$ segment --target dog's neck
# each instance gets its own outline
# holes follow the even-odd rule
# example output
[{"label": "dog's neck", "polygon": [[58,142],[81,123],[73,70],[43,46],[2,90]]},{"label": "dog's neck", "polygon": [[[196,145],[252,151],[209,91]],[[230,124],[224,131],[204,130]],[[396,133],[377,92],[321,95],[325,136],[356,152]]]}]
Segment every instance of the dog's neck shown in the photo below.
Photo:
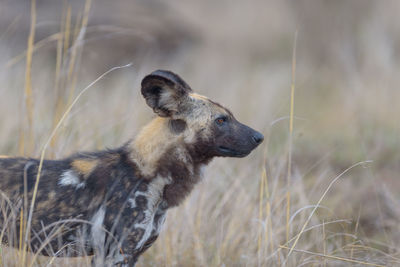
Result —
[{"label": "dog's neck", "polygon": [[209,161],[209,159],[199,158],[194,150],[192,145],[188,145],[185,141],[185,137],[182,133],[177,133],[171,125],[171,120],[168,118],[156,117],[140,131],[136,138],[129,144],[129,149],[132,161],[136,163],[142,176],[151,178],[157,176],[160,169],[164,169],[162,165],[179,165],[186,166],[188,170],[193,173],[196,166],[194,165],[203,165]]},{"label": "dog's neck", "polygon": [[167,119],[159,117],[154,119],[141,130],[137,136],[129,146],[129,149],[131,153],[131,158],[137,165],[141,174],[145,177],[153,177],[156,175],[156,171],[158,167],[158,163],[162,157],[164,157],[166,152],[173,143],[179,143],[179,137],[172,135],[167,129]]},{"label": "dog's neck", "polygon": [[175,132],[171,127],[171,119],[158,117],[148,123],[129,146],[132,161],[137,164],[140,174],[146,179],[152,179],[157,177],[161,177],[169,180],[169,185],[166,186],[164,193],[164,198],[166,198],[169,207],[178,205],[191,190],[201,177],[202,169],[211,159],[202,157],[199,161],[198,152],[193,150],[193,146],[186,144],[184,139],[184,135]]}]

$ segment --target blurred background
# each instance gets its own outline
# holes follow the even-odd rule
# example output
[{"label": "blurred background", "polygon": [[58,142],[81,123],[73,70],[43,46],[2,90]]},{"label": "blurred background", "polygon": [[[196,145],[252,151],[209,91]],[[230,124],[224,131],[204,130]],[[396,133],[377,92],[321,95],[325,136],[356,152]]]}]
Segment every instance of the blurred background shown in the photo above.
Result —
[{"label": "blurred background", "polygon": [[[113,67],[132,63],[131,67],[116,70],[91,87],[79,100],[54,138],[46,154],[47,158],[62,158],[78,150],[88,150],[117,147],[132,137],[154,116],[141,97],[140,82],[143,76],[156,69],[168,69],[180,74],[193,89],[228,107],[239,120],[263,132],[266,138],[263,146],[244,159],[216,159],[206,171],[204,180],[182,206],[170,211],[164,231],[157,242],[141,259],[140,266],[300,266],[364,266],[348,259],[391,266],[400,264],[400,96],[400,37],[398,13],[400,2],[395,0],[294,0],[204,1],[118,0],[39,0],[32,12],[32,2],[27,0],[0,0],[0,154],[33,156],[38,157],[52,130],[79,92],[103,73]],[[292,80],[295,84],[294,105],[294,129],[290,138],[289,121]],[[295,80],[292,79],[292,59],[297,31]],[[304,225],[306,230],[296,243],[296,250],[289,255],[287,247],[291,247]],[[358,162],[334,183],[325,196],[321,198],[330,183],[344,171]],[[321,206],[312,214],[314,206],[321,199]],[[288,193],[291,197],[287,220]]]}]

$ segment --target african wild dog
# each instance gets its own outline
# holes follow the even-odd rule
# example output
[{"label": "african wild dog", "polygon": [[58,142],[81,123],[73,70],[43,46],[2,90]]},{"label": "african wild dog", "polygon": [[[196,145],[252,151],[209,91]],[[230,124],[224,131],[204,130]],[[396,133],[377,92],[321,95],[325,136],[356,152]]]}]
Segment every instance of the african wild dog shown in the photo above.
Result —
[{"label": "african wild dog", "polygon": [[[237,121],[229,110],[203,96],[194,93],[188,85],[177,75],[169,71],[158,70],[145,77],[142,81],[141,91],[147,103],[158,116],[147,125],[134,140],[117,149],[91,153],[79,153],[63,160],[44,160],[33,218],[30,242],[30,249],[46,255],[69,256],[90,255],[94,254],[93,265],[134,266],[138,258],[156,239],[164,222],[167,209],[179,205],[200,179],[200,169],[216,156],[227,157],[245,157],[263,141],[263,135]],[[3,201],[1,205],[0,230],[6,232],[2,241],[18,247],[18,229],[20,229],[20,212],[22,207],[31,201],[39,163],[37,159],[23,158],[6,158],[0,158],[0,188]],[[10,218],[14,218],[14,223],[10,223]]]}]

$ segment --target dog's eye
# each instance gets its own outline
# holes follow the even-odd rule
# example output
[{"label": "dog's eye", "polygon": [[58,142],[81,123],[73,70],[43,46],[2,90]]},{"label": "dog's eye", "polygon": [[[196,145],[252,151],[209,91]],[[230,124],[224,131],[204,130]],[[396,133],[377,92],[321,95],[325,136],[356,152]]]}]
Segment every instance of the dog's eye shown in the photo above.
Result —
[{"label": "dog's eye", "polygon": [[223,125],[226,121],[227,123],[228,118],[225,116],[221,116],[223,117],[218,117],[215,121],[217,125]]}]

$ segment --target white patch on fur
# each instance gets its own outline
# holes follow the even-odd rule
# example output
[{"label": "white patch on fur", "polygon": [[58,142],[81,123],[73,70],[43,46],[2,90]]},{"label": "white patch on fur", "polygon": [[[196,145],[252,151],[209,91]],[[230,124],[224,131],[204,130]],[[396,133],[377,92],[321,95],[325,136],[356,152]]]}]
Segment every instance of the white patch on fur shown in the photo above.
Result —
[{"label": "white patch on fur", "polygon": [[161,203],[163,190],[165,186],[171,182],[171,178],[169,176],[168,178],[157,176],[149,185],[148,191],[142,194],[146,195],[147,201],[147,209],[145,212],[145,216],[144,220],[140,223],[134,225],[135,228],[140,228],[144,230],[144,233],[141,240],[138,243],[135,249],[141,248],[149,238],[153,230],[154,218],[159,205]]},{"label": "white patch on fur", "polygon": [[140,228],[144,230],[144,233],[141,240],[137,243],[136,249],[138,249],[142,248],[145,243],[149,238],[151,234],[153,228],[154,214],[154,213],[149,212],[145,212],[145,217],[146,217],[142,223],[134,225],[136,226],[134,227]]},{"label": "white patch on fur", "polygon": [[180,161],[184,163],[188,163],[189,159],[189,158],[186,151],[181,147],[176,147],[175,152],[176,156],[178,159]]},{"label": "white patch on fur", "polygon": [[164,211],[163,214],[159,220],[155,226],[154,224],[154,229],[157,234],[158,235],[159,235],[161,231],[163,226],[166,219],[166,211]]},{"label": "white patch on fur", "polygon": [[93,245],[98,248],[102,248],[104,246],[105,238],[105,232],[103,228],[103,224],[105,216],[105,209],[102,205],[99,209],[93,216],[91,220],[92,225],[91,232],[91,237]]},{"label": "white patch on fur", "polygon": [[128,199],[128,203],[130,207],[131,209],[132,207],[132,209],[136,207],[136,203],[135,199],[131,198]]},{"label": "white patch on fur", "polygon": [[114,257],[113,259],[113,263],[114,265],[121,264],[120,266],[127,266],[125,263],[124,265],[125,255],[122,254],[118,251]]},{"label": "white patch on fur", "polygon": [[206,164],[201,164],[199,168],[199,174],[200,178],[203,178],[206,167]]},{"label": "white patch on fur", "polygon": [[63,172],[58,183],[59,185],[64,186],[76,186],[76,189],[83,188],[85,187],[85,182],[81,182],[77,174],[72,170],[68,170]]},{"label": "white patch on fur", "polygon": [[193,173],[193,165],[191,162],[190,156],[189,156],[187,151],[182,147],[176,147],[174,151],[174,153],[176,157],[179,161],[183,163],[187,166],[189,171],[192,176]]}]

